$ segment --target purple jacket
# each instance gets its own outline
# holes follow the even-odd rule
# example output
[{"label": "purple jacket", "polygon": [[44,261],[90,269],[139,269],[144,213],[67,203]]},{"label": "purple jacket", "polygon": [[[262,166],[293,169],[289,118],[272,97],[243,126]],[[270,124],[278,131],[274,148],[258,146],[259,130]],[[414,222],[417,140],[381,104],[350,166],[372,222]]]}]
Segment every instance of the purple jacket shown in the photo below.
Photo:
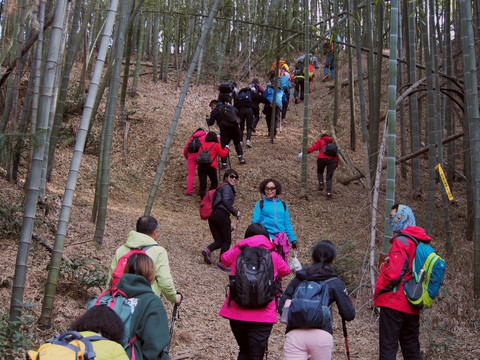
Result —
[{"label": "purple jacket", "polygon": [[[286,277],[291,271],[287,263],[274,251],[275,247],[271,241],[266,237],[262,235],[256,235],[242,240],[230,250],[221,255],[222,264],[231,269],[233,276],[236,271],[236,264],[237,258],[241,251],[239,248],[246,245],[262,247],[271,250],[275,277]],[[242,308],[233,300],[229,302],[229,295],[228,295],[223,306],[220,311],[221,316],[229,319],[252,322],[273,323],[277,323],[277,314],[275,300],[273,300],[265,308]]]}]

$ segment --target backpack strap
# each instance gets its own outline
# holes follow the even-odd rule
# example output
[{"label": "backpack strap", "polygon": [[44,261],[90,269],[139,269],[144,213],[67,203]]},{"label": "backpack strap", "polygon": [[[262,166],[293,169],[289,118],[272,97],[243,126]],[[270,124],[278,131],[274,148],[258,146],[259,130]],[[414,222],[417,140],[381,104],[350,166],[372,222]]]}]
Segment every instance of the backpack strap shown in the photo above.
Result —
[{"label": "backpack strap", "polygon": [[[262,212],[264,205],[264,199],[260,200],[260,209]],[[287,210],[286,205],[286,203],[281,200],[282,203],[285,211]]]}]

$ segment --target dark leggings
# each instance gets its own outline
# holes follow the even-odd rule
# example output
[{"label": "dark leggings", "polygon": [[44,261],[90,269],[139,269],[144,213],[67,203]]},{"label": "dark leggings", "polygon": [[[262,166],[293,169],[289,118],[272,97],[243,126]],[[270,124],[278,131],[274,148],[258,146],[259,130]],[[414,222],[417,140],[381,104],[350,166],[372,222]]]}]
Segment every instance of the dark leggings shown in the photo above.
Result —
[{"label": "dark leggings", "polygon": [[[207,165],[202,165],[198,167],[198,171],[199,181],[200,182],[199,191],[200,197],[202,200],[206,193],[207,183],[207,175],[210,180],[210,190],[215,189],[218,187],[218,180],[216,172],[216,170],[213,166]],[[217,161],[216,156],[214,160],[215,161]]]},{"label": "dark leggings", "polygon": [[230,325],[233,333],[239,346],[239,352],[237,360],[263,360],[265,351],[268,345],[268,340],[274,323],[269,323],[251,322],[234,320],[230,319]]},{"label": "dark leggings", "polygon": [[230,249],[231,241],[231,222],[229,213],[223,209],[218,208],[214,208],[211,215],[208,220],[209,225],[214,241],[207,247],[210,252],[221,248],[220,256],[225,252]]},{"label": "dark leggings", "polygon": [[336,168],[337,164],[336,160],[328,158],[317,158],[317,176],[319,183],[319,185],[324,183],[323,182],[323,175],[325,168],[327,168],[326,175],[326,189],[327,193],[331,193],[332,189],[332,185],[333,181],[332,180],[334,172]]}]

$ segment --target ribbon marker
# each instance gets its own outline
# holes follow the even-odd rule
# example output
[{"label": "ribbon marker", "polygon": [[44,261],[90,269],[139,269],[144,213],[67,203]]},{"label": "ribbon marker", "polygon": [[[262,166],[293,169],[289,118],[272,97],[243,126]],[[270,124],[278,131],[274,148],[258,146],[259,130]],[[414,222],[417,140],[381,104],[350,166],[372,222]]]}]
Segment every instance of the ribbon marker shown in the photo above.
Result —
[{"label": "ribbon marker", "polygon": [[446,178],[442,168],[440,164],[439,164],[435,166],[435,169],[438,170],[439,174],[443,184],[448,197],[449,201],[453,201],[453,199],[454,199],[449,186]]}]

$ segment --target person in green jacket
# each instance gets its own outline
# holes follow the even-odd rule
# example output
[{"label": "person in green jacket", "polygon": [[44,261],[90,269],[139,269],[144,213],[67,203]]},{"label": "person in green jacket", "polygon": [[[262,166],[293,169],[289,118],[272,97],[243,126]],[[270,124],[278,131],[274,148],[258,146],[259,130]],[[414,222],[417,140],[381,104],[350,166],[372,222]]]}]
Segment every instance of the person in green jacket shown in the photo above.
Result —
[{"label": "person in green jacket", "polygon": [[127,235],[127,239],[125,243],[117,249],[113,258],[108,276],[106,285],[109,289],[112,278],[112,275],[117,265],[120,258],[126,254],[132,249],[143,248],[148,256],[152,259],[155,265],[155,280],[152,284],[152,289],[155,294],[160,297],[161,292],[167,300],[174,304],[179,304],[181,301],[181,297],[176,291],[170,271],[168,256],[166,249],[157,243],[158,233],[158,222],[153,216],[143,216],[138,219],[136,226],[136,231],[132,231]]},{"label": "person in green jacket", "polygon": [[126,352],[130,359],[140,360],[144,359],[155,360],[164,360],[168,359],[166,348],[170,341],[167,315],[161,299],[154,294],[151,285],[155,279],[155,268],[152,259],[148,256],[142,253],[134,253],[129,258],[126,265],[124,274],[117,285],[117,288],[125,293],[129,300],[133,315],[131,320],[130,331],[128,337],[133,345],[126,348]]},{"label": "person in green jacket", "polygon": [[77,331],[85,338],[96,337],[100,336],[106,339],[91,341],[96,360],[130,360],[121,344],[124,337],[124,325],[116,313],[106,305],[100,305],[93,307],[84,313],[71,324],[70,329]]}]

